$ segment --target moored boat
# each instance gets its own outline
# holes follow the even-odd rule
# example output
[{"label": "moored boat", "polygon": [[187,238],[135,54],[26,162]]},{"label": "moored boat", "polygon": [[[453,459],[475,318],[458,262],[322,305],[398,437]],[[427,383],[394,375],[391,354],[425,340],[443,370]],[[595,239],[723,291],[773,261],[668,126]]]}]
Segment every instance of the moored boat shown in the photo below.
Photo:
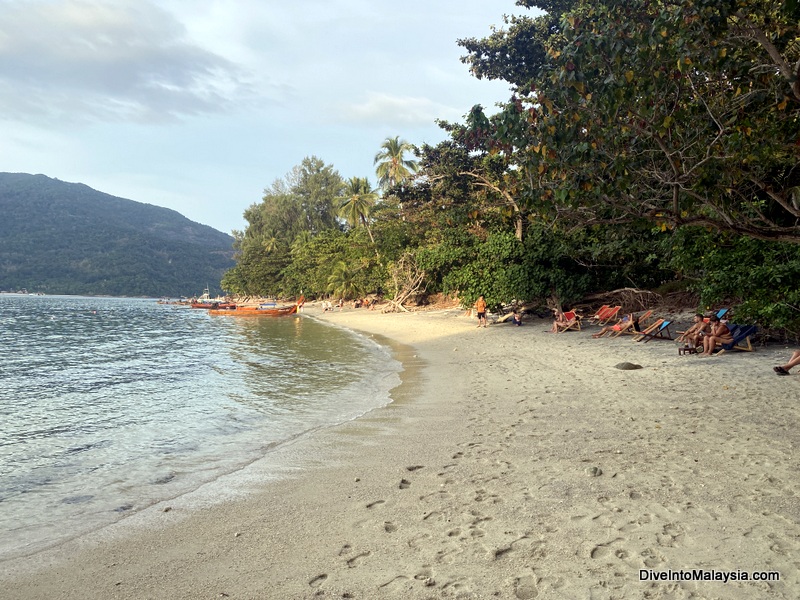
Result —
[{"label": "moored boat", "polygon": [[216,298],[210,298],[209,287],[206,287],[203,294],[197,298],[191,300],[190,306],[195,309],[219,309],[224,310],[236,308],[236,304],[227,300],[227,299],[218,297]]},{"label": "moored boat", "polygon": [[247,316],[259,317],[260,316],[284,316],[297,313],[298,305],[297,304],[290,306],[276,307],[272,308],[252,307],[245,307],[241,306],[231,309],[211,309],[207,312],[212,315]]},{"label": "moored boat", "polygon": [[215,301],[207,302],[201,302],[192,302],[191,305],[192,308],[200,309],[217,310],[230,310],[238,308],[235,303],[227,302],[219,302]]}]

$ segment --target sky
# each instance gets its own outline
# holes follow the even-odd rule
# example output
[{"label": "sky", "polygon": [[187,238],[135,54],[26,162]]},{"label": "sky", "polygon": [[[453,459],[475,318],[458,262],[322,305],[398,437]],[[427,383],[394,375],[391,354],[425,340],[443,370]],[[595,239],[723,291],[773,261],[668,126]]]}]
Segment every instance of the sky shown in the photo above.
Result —
[{"label": "sky", "polygon": [[434,120],[460,121],[475,103],[490,108],[511,96],[506,82],[477,80],[459,59],[466,52],[456,42],[460,38],[489,36],[492,26],[503,27],[503,15],[526,13],[509,0],[207,0],[0,0],[0,171],[42,174],[69,182],[78,182],[115,196],[174,209],[190,219],[228,233],[246,228],[243,210],[262,199],[263,191],[308,156],[317,156],[345,177],[368,177],[375,186],[374,158],[385,138],[397,136],[413,144],[436,143],[447,137]]}]

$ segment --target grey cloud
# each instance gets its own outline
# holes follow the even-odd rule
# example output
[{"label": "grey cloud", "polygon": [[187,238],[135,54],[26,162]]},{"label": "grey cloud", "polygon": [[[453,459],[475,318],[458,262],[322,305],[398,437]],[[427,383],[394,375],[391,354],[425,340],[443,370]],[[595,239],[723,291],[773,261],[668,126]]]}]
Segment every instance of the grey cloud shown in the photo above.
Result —
[{"label": "grey cloud", "polygon": [[187,38],[185,29],[172,15],[143,0],[94,1],[90,0],[13,0],[5,3],[3,18],[0,22],[0,111],[7,117],[24,119],[109,120],[161,121],[183,116],[227,111],[234,104],[252,97],[246,74],[235,64],[200,47]]}]

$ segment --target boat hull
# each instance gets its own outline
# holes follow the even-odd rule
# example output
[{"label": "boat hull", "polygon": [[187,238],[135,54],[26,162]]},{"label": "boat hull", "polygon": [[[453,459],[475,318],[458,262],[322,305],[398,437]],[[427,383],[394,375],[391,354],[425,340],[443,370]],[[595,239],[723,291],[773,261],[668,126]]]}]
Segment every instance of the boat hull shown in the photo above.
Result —
[{"label": "boat hull", "polygon": [[212,315],[238,316],[251,317],[268,317],[285,316],[297,313],[297,305],[287,307],[267,308],[268,309],[253,307],[238,307],[234,309],[227,309],[223,310],[215,309],[211,309],[207,312]]},{"label": "boat hull", "polygon": [[205,309],[210,310],[214,309],[229,310],[235,309],[237,305],[234,303],[222,303],[200,302],[191,303],[191,307],[197,309]]}]

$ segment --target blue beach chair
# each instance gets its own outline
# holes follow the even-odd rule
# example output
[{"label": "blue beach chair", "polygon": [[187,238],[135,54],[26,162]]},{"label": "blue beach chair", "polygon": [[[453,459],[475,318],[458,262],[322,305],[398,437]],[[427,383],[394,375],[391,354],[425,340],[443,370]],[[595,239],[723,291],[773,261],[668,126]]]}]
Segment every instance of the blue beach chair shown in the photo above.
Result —
[{"label": "blue beach chair", "polygon": [[754,351],[752,344],[751,338],[754,337],[758,330],[756,326],[751,325],[745,326],[733,324],[729,324],[728,327],[733,338],[733,342],[726,344],[717,344],[720,349],[716,354],[719,355],[731,350],[738,350],[750,352]]},{"label": "blue beach chair", "polygon": [[635,341],[643,341],[646,343],[654,339],[672,340],[673,338],[669,328],[672,323],[670,320],[661,320],[657,327],[652,326],[635,338]]}]

